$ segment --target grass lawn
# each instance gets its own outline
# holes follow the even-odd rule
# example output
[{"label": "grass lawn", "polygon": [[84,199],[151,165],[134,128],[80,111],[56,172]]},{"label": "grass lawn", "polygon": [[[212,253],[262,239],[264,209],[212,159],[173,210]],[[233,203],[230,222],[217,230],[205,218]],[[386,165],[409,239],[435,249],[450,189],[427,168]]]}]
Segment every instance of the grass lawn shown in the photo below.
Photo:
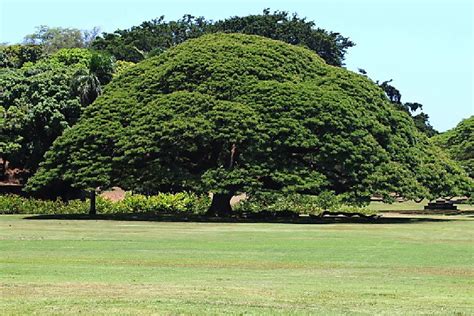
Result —
[{"label": "grass lawn", "polygon": [[141,221],[51,220],[25,220],[23,216],[3,215],[0,220],[0,315],[48,314],[63,314],[140,314],[312,314],[461,315],[472,315],[474,311],[474,219],[473,215],[453,216],[415,216],[413,221],[376,224],[363,223],[309,224],[214,223],[181,223]]}]

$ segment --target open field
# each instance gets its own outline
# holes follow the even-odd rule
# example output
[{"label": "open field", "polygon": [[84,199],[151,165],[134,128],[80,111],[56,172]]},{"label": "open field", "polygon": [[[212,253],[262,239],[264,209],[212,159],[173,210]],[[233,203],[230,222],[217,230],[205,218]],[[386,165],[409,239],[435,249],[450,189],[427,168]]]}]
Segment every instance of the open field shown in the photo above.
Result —
[{"label": "open field", "polygon": [[26,220],[22,216],[5,215],[0,217],[0,314],[5,315],[30,314],[142,314],[265,314],[371,314],[404,315],[410,314],[469,315],[474,314],[474,244],[474,219],[473,215],[453,216],[417,216],[405,221],[386,221],[382,224],[345,223],[329,224],[177,223],[144,221],[50,220]]}]

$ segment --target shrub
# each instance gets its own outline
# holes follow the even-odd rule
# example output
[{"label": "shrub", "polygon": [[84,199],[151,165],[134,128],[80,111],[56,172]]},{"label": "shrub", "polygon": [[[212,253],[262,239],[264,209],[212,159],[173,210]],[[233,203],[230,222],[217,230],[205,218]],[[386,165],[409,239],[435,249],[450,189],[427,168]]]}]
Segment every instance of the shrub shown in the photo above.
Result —
[{"label": "shrub", "polygon": [[246,200],[240,202],[235,208],[237,212],[242,213],[258,214],[257,217],[295,217],[308,211],[311,205],[302,200],[306,197],[296,194],[292,194],[288,195],[267,193],[259,193],[261,194],[252,195]]},{"label": "shrub", "polygon": [[[96,202],[97,214],[137,213],[155,213],[176,214],[181,213],[200,214],[204,214],[209,207],[210,203],[209,197],[205,196],[199,196],[193,193],[181,192],[176,194],[166,193],[161,193],[157,195],[148,197],[143,195],[135,194],[137,195],[127,194],[123,201],[113,202],[108,199],[98,196]],[[42,200],[11,195],[0,196],[0,214],[87,214],[89,210],[89,201],[73,200],[66,202],[59,200],[52,201],[48,200]]]},{"label": "shrub", "polygon": [[[362,207],[344,205],[341,196],[337,196],[332,192],[324,192],[317,196],[297,194],[286,194],[262,193],[252,196],[236,205],[237,212],[241,214],[246,213],[251,216],[260,218],[277,217],[294,218],[302,214],[318,216],[324,211],[359,213],[367,215],[375,213]],[[148,196],[137,194],[127,194],[124,200],[116,202],[98,196],[96,202],[97,214],[124,214],[137,213],[160,214],[191,214],[204,215],[210,206],[210,198],[204,194],[200,196],[193,193],[181,192],[176,194],[162,193],[152,196]],[[87,214],[89,210],[89,201],[73,200],[66,202],[59,200],[54,201],[20,197],[15,195],[2,195],[0,199],[0,214]]]},{"label": "shrub", "polygon": [[374,214],[374,212],[360,206],[351,206],[344,204],[344,196],[335,194],[330,191],[323,191],[320,195],[286,194],[288,195],[272,193],[259,194],[251,196],[246,200],[239,203],[236,207],[237,211],[241,213],[251,213],[258,214],[257,217],[291,217],[303,214],[315,216],[319,216],[325,211],[333,212],[360,213],[366,215]]},{"label": "shrub", "polygon": [[0,213],[5,214],[13,214],[21,212],[19,210],[23,208],[22,206],[24,201],[24,199],[18,196],[0,196]]},{"label": "shrub", "polygon": [[378,213],[374,210],[371,210],[363,207],[350,205],[342,205],[339,207],[339,211],[346,213],[359,213],[367,216],[370,215],[374,215]]},{"label": "shrub", "polygon": [[89,205],[88,202],[76,200],[66,203],[60,200],[53,201],[28,198],[12,195],[0,196],[0,214],[79,214],[88,212]]},{"label": "shrub", "polygon": [[150,204],[146,196],[137,194],[138,195],[128,195],[128,193],[124,200],[117,202],[117,208],[120,213],[135,213],[146,212],[144,213],[151,211]]},{"label": "shrub", "polygon": [[120,212],[127,213],[161,213],[174,214],[183,213],[204,214],[209,207],[210,203],[209,197],[205,196],[199,196],[193,193],[183,192],[173,194],[169,193],[160,193],[157,195],[146,197],[148,196],[137,194],[127,194],[124,200],[119,202],[115,203],[114,207]]}]

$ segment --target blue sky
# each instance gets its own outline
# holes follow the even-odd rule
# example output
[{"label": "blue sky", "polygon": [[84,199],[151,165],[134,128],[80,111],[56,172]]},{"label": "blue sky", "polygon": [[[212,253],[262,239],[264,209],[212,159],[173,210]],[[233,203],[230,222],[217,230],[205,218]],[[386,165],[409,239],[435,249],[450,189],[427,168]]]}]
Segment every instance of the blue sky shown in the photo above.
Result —
[{"label": "blue sky", "polygon": [[224,1],[208,0],[200,1],[182,0],[162,1],[140,0],[43,0],[0,0],[0,42],[20,43],[25,34],[33,33],[35,26],[44,25],[89,29],[97,25],[104,31],[111,32],[118,28],[128,28],[164,14],[168,20],[176,19],[187,13],[215,20],[232,16],[260,13],[263,8],[293,12],[316,22],[319,27],[338,32],[352,39],[358,45],[349,50],[346,61],[347,69],[364,68],[372,79],[386,80],[393,79],[393,84],[402,91],[402,100],[422,103],[434,127],[441,131],[454,127],[460,120],[474,114],[473,70],[474,64],[473,0],[318,0],[264,1],[254,0]]}]

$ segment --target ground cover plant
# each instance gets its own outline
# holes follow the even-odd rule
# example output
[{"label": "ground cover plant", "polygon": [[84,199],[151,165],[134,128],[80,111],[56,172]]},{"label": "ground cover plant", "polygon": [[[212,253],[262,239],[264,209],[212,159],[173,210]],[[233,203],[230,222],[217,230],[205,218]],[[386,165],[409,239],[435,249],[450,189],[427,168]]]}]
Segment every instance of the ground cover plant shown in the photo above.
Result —
[{"label": "ground cover plant", "polygon": [[168,223],[148,221],[103,221],[27,220],[17,215],[2,215],[0,219],[0,309],[3,315],[48,314],[140,315],[157,314],[287,314],[361,315],[372,314],[409,315],[470,315],[474,309],[472,246],[474,223],[471,217],[449,216],[405,219],[399,218],[377,224],[290,224]]}]

